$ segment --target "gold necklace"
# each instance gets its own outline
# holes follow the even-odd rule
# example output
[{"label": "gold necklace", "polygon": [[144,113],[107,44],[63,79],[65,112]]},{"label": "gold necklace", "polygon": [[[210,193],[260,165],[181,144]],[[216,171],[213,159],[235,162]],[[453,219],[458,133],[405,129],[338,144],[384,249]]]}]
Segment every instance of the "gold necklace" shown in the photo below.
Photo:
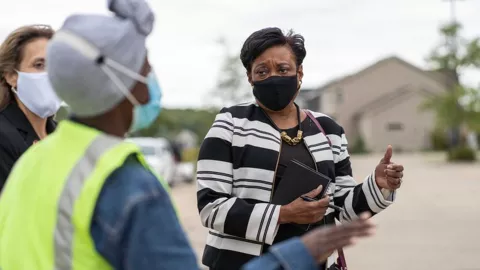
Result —
[{"label": "gold necklace", "polygon": [[296,107],[297,113],[298,128],[297,135],[296,137],[292,138],[288,135],[286,131],[281,131],[278,127],[266,112],[262,110],[263,112],[270,121],[275,128],[280,132],[281,138],[284,142],[288,144],[293,146],[296,145],[301,142],[303,137],[303,133],[301,125],[301,119],[300,110],[298,105],[294,103]]},{"label": "gold necklace", "polygon": [[297,136],[292,139],[288,134],[284,131],[281,132],[281,136],[282,140],[288,144],[293,146],[296,145],[301,142],[303,135],[303,131],[299,129],[297,132]]},{"label": "gold necklace", "polygon": [[297,112],[298,129],[296,137],[292,138],[288,135],[286,131],[281,131],[280,135],[281,135],[282,140],[288,144],[294,146],[301,142],[302,141],[303,133],[301,125],[301,119],[300,110],[297,104],[295,104]]}]

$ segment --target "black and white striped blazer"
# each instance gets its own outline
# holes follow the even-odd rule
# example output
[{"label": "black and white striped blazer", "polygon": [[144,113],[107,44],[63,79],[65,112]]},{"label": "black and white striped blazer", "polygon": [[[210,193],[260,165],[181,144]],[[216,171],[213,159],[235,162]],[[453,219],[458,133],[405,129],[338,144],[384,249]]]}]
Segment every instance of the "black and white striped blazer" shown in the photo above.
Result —
[{"label": "black and white striped blazer", "polygon": [[[197,166],[198,206],[202,224],[210,229],[202,261],[206,265],[214,269],[237,269],[250,259],[261,254],[263,244],[272,244],[277,232],[280,206],[270,204],[281,143],[280,135],[258,105],[251,103],[222,109],[216,118],[201,147]],[[353,178],[344,130],[333,119],[321,113],[311,112],[321,125],[332,144],[330,148],[327,138],[320,130],[304,134],[304,142],[315,160],[319,171],[335,179],[328,190],[332,203],[345,209],[341,214],[329,208],[326,213],[325,219],[327,223],[334,223],[336,217],[340,222],[354,218],[361,212],[369,211],[373,214],[380,212],[392,203],[396,193],[383,194],[376,184],[373,173],[361,184],[357,184]],[[333,264],[333,254],[328,265]]]}]

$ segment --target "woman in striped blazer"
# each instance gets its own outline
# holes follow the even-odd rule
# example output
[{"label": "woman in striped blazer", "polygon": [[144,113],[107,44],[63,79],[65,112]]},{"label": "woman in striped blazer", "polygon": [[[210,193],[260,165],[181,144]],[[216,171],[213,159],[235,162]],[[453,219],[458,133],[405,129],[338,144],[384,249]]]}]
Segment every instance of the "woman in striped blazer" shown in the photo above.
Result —
[{"label": "woman in striped blazer", "polygon": [[[403,166],[391,163],[392,149],[388,147],[385,156],[363,183],[357,184],[353,178],[344,129],[332,119],[321,113],[300,110],[294,102],[300,88],[303,76],[303,61],[306,55],[303,36],[290,32],[285,35],[279,28],[266,28],[253,33],[244,43],[240,56],[257,102],[222,109],[216,118],[201,147],[197,169],[198,192],[198,207],[202,223],[209,231],[202,262],[211,269],[238,269],[249,260],[264,253],[270,245],[294,237],[300,236],[306,232],[294,224],[316,224],[312,227],[335,223],[335,219],[344,222],[355,218],[362,212],[378,213],[390,205],[395,199],[395,191],[402,184]],[[307,202],[300,198],[286,205],[277,205],[270,203],[276,187],[281,180],[287,162],[296,159],[331,178],[332,182],[324,198],[315,202]],[[335,259],[334,254],[321,269],[326,269],[332,266]],[[342,211],[331,209],[329,203],[341,207]],[[307,195],[316,196],[320,190],[314,190]],[[297,184],[302,185],[300,176]]]}]

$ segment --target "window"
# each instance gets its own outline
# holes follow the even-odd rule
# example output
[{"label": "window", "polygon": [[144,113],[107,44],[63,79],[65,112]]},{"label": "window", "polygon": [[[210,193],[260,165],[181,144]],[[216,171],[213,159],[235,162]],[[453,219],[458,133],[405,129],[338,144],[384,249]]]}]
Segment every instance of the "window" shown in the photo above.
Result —
[{"label": "window", "polygon": [[392,123],[388,123],[386,128],[387,128],[388,131],[399,131],[403,130],[404,127],[402,123],[396,122],[390,122]]}]

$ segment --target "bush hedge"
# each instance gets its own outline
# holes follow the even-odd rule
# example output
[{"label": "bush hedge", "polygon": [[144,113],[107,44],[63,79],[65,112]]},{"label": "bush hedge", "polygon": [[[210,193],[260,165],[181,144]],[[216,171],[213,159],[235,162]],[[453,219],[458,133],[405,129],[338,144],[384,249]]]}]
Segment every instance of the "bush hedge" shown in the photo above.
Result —
[{"label": "bush hedge", "polygon": [[354,144],[349,147],[348,152],[351,154],[365,154],[369,152],[367,148],[364,140],[362,136],[359,136],[355,142],[354,143]]},{"label": "bush hedge", "polygon": [[476,161],[477,157],[476,156],[476,152],[470,148],[466,146],[459,146],[448,151],[448,160],[450,161],[467,162],[471,162]]},{"label": "bush hedge", "polygon": [[444,151],[448,150],[448,146],[449,146],[447,134],[444,130],[440,129],[434,129],[430,134],[431,146],[431,150],[438,151]]}]

